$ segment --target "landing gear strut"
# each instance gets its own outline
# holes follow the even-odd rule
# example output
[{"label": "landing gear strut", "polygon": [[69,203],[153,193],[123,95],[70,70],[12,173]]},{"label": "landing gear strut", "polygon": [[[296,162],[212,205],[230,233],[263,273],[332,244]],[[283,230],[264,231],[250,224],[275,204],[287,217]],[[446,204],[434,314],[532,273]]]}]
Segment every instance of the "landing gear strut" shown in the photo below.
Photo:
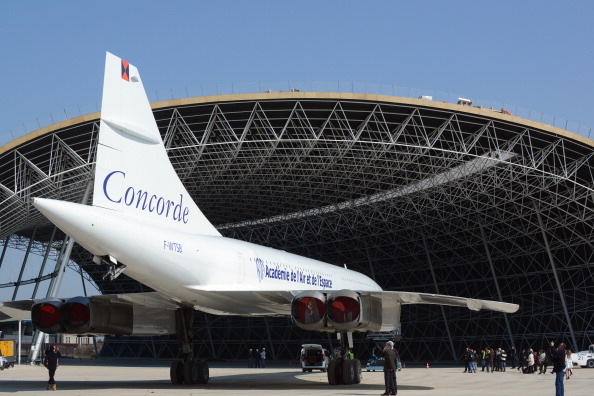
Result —
[{"label": "landing gear strut", "polygon": [[361,377],[362,373],[361,368],[361,363],[359,359],[351,359],[351,358],[349,353],[353,346],[351,332],[343,332],[339,333],[340,344],[340,356],[331,360],[327,368],[328,381],[330,385],[337,385],[342,384],[346,385],[357,384],[361,383]]},{"label": "landing gear strut", "polygon": [[182,308],[176,312],[176,325],[180,349],[181,359],[173,362],[170,368],[170,377],[173,384],[178,385],[184,384],[188,385],[201,384],[206,384],[209,379],[209,368],[206,360],[194,360],[192,339],[193,337],[193,329],[194,309]]},{"label": "landing gear strut", "polygon": [[105,280],[112,281],[119,277],[125,269],[126,267],[124,264],[118,263],[114,257],[110,256],[94,256],[93,260],[96,264],[100,264],[104,263],[109,267],[101,279]]}]

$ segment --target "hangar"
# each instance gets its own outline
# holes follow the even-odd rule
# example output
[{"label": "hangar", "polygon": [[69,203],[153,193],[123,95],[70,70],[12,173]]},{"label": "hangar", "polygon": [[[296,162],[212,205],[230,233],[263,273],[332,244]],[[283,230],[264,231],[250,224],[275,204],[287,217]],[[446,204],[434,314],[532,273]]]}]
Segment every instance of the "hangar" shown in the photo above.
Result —
[{"label": "hangar", "polygon": [[[265,93],[206,96],[153,103],[153,110],[173,165],[200,208],[223,235],[281,249],[363,272],[377,281],[384,289],[446,294],[516,303],[522,307],[518,313],[474,312],[447,307],[408,306],[403,309],[400,350],[405,359],[416,362],[457,360],[466,346],[542,347],[550,340],[564,340],[576,351],[594,342],[594,140],[494,109],[384,95],[319,92],[269,92]],[[147,292],[147,287],[123,275],[111,282],[103,279],[104,269],[92,262],[92,257],[75,243],[70,253],[68,239],[29,204],[28,199],[35,196],[89,203],[100,113],[96,113],[67,120],[33,132],[0,148],[0,234],[4,248],[17,248],[59,261],[64,257],[104,293]],[[197,355],[212,359],[246,359],[248,347],[266,347],[270,359],[293,359],[304,342],[332,343],[328,335],[299,330],[286,318],[236,318],[196,314]],[[109,338],[102,351],[103,356],[149,356],[172,358],[178,353],[175,338],[147,338]],[[14,288],[14,297],[23,285],[34,285],[33,298],[42,282],[56,283],[61,271],[42,262],[37,278],[23,279],[24,260],[18,280],[0,285]],[[369,352],[370,342],[357,342],[356,353],[363,357]]]}]

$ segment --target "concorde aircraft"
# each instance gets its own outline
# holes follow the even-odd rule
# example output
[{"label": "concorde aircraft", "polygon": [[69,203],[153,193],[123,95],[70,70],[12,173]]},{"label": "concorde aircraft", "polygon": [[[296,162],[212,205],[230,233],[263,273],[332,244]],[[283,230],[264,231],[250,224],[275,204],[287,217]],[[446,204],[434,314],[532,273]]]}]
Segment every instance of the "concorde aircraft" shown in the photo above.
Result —
[{"label": "concorde aircraft", "polygon": [[105,265],[107,277],[116,278],[121,272],[152,288],[155,292],[54,299],[15,301],[0,303],[0,320],[24,319],[29,314],[36,329],[48,334],[61,333],[96,335],[152,335],[177,334],[180,342],[180,359],[172,363],[170,370],[171,381],[175,384],[206,383],[209,379],[208,362],[194,358],[192,336],[193,313],[197,310],[217,315],[264,316],[290,316],[299,328],[340,334],[342,355],[331,361],[327,372],[330,384],[351,384],[360,382],[360,361],[348,358],[347,350],[352,347],[352,332],[392,331],[400,324],[401,304],[437,304],[464,307],[477,311],[483,309],[512,313],[518,310],[519,305],[459,297],[409,292],[385,291],[366,275],[344,268],[282,251],[223,237],[201,212],[178,177],[168,157],[137,68],[107,52],[92,206],[44,198],[32,198],[31,203],[55,225],[94,255],[96,263]]}]

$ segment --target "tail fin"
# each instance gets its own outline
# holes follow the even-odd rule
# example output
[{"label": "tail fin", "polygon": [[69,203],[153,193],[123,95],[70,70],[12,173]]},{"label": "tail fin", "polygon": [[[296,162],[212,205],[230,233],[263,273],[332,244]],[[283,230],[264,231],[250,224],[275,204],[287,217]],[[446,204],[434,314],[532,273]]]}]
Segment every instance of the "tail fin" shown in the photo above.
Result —
[{"label": "tail fin", "polygon": [[184,231],[209,235],[220,235],[213,225],[209,222],[194,202],[181,182],[169,160],[140,77],[137,69],[127,62],[107,52],[105,70],[101,117],[94,186],[93,205],[111,209],[151,222],[175,228]]}]

